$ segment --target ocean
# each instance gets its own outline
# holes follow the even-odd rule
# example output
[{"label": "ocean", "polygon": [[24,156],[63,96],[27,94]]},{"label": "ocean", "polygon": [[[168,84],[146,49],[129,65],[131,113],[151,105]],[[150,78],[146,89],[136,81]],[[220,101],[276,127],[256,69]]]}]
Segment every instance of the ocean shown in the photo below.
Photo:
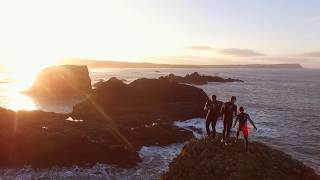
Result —
[{"label": "ocean", "polygon": [[[250,130],[250,140],[262,142],[287,153],[311,167],[320,172],[320,81],[320,70],[298,69],[215,69],[208,68],[200,69],[154,69],[100,69],[90,70],[90,75],[93,83],[102,79],[106,80],[113,76],[124,80],[128,83],[138,78],[155,78],[172,73],[179,75],[185,75],[196,71],[202,74],[220,76],[226,78],[234,78],[243,80],[245,82],[221,83],[211,83],[204,85],[196,86],[203,89],[209,95],[216,94],[219,100],[224,101],[228,101],[231,96],[237,96],[237,100],[236,104],[244,107],[258,127],[258,131]],[[4,177],[20,178],[24,179],[41,177],[56,178],[70,177],[81,178],[100,178],[108,176],[111,179],[138,179],[142,176],[148,179],[157,179],[171,161],[180,151],[184,144],[174,144],[163,147],[143,147],[139,152],[143,160],[136,168],[126,169],[121,169],[103,164],[98,164],[93,167],[85,168],[75,166],[67,168],[61,167],[56,167],[49,169],[35,170],[30,167],[26,167],[18,169],[0,169],[0,175]],[[4,72],[0,72],[0,106],[15,110],[29,110],[38,109],[46,111],[62,112],[64,113],[72,111],[72,105],[82,100],[76,99],[66,102],[49,102],[45,99],[35,99],[22,95],[13,87],[17,87],[18,82],[7,76]],[[185,122],[175,122],[177,126],[186,128],[193,126],[199,129],[203,130],[203,119],[192,119]],[[204,130],[202,133],[194,132],[197,138],[204,135]],[[220,133],[222,125],[220,121],[218,124],[218,130]]]}]

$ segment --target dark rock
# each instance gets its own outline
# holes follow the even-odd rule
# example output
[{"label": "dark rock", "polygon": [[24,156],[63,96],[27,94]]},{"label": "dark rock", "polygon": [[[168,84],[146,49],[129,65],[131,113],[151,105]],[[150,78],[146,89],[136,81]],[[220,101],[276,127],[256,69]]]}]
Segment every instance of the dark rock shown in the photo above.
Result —
[{"label": "dark rock", "polygon": [[169,166],[169,171],[162,175],[161,179],[168,179],[172,180],[177,179],[209,179],[207,180],[216,179],[280,179],[278,180],[287,179],[298,180],[303,179],[307,180],[320,179],[320,176],[315,173],[314,170],[306,166],[302,163],[293,159],[288,155],[280,151],[271,148],[260,143],[254,142],[249,142],[249,152],[245,154],[242,140],[241,142],[226,147],[217,140],[207,139],[195,140],[191,140],[182,150],[179,156],[174,159]]},{"label": "dark rock", "polygon": [[[136,145],[150,145],[161,144],[163,145],[178,142],[182,142],[187,140],[193,136],[191,132],[177,128],[173,126],[173,121],[193,118],[203,116],[203,105],[205,104],[207,97],[206,93],[201,89],[188,85],[173,83],[165,79],[139,79],[129,84],[126,84],[116,78],[112,78],[107,81],[98,83],[89,98],[85,101],[74,106],[73,111],[70,116],[79,119],[86,119],[89,121],[112,122],[116,124],[124,135],[132,143]],[[158,124],[155,126],[150,126],[153,124]],[[131,128],[135,130],[133,132]]]},{"label": "dark rock", "polygon": [[183,84],[179,84],[172,82],[167,79],[138,79],[129,84],[126,84],[116,78],[112,78],[107,81],[96,84],[91,96],[85,101],[74,106],[72,115],[76,117],[83,118],[95,116],[101,114],[99,111],[109,114],[121,114],[126,116],[131,113],[144,113],[145,116],[153,114],[155,116],[162,116],[164,115],[174,119],[186,119],[203,116],[203,106],[208,98],[206,94],[202,89]]},{"label": "dark rock", "polygon": [[91,85],[91,81],[89,75],[88,68],[85,66],[65,65],[63,66],[54,66],[43,69],[38,75],[35,82],[29,90],[25,91],[25,93],[33,96],[37,96],[49,98],[61,98],[82,96],[86,96],[90,93],[92,88]]},{"label": "dark rock", "polygon": [[21,167],[27,165],[31,165],[34,167],[51,167],[57,165],[62,166],[83,165],[92,165],[98,162],[118,165],[122,167],[131,167],[141,160],[135,148],[121,141],[113,129],[105,123],[100,123],[87,121],[79,122],[66,121],[67,115],[37,111],[20,111],[16,112],[0,108],[0,143],[2,146],[0,149],[0,166],[5,168],[12,167]]},{"label": "dark rock", "polygon": [[187,75],[183,77],[181,76],[177,76],[173,74],[169,74],[168,76],[160,77],[161,78],[168,79],[172,82],[179,83],[183,83],[199,85],[207,84],[209,82],[243,82],[242,80],[227,78],[229,79],[225,79],[217,76],[213,76],[201,75],[197,72],[195,72],[191,74],[187,74]]}]

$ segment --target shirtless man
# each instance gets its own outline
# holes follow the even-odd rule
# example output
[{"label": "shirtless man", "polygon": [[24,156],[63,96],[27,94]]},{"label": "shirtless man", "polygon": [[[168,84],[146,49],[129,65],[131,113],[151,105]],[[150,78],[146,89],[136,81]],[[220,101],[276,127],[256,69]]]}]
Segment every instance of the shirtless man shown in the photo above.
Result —
[{"label": "shirtless man", "polygon": [[238,114],[234,124],[233,126],[234,128],[239,120],[239,126],[237,132],[235,143],[239,140],[238,139],[240,131],[242,131],[245,141],[245,152],[249,151],[248,150],[248,135],[249,133],[247,125],[247,120],[257,131],[257,129],[254,123],[251,119],[249,115],[250,114],[245,113],[243,107],[240,107],[239,109],[240,113]]},{"label": "shirtless man", "polygon": [[237,108],[236,104],[235,106],[236,98],[235,96],[232,96],[230,101],[225,103],[224,104],[221,109],[221,114],[223,121],[223,129],[222,138],[221,142],[226,144],[227,146],[230,142],[229,141],[231,129],[233,121],[233,117],[236,116],[237,116]]},{"label": "shirtless man", "polygon": [[[220,115],[220,111],[222,104],[222,102],[217,100],[216,97],[216,95],[212,95],[212,100],[208,100],[204,108],[205,111],[207,111],[206,120],[206,128],[207,134],[208,136],[212,135],[213,139],[215,137],[216,133],[216,126],[217,120]],[[210,127],[210,123],[212,127],[212,132],[211,134]]]}]

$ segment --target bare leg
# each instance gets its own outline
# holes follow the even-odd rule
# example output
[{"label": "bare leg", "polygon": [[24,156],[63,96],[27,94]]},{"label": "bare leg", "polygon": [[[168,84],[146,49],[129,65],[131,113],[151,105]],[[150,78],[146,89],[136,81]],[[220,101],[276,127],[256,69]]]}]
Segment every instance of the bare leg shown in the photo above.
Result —
[{"label": "bare leg", "polygon": [[223,143],[226,139],[227,127],[227,125],[226,120],[224,118],[223,123],[223,128],[222,137],[222,141]]},{"label": "bare leg", "polygon": [[238,128],[236,135],[236,137],[235,144],[237,142],[239,137],[240,131]]},{"label": "bare leg", "polygon": [[207,135],[210,136],[210,127],[209,129],[211,121],[210,118],[207,117],[206,122],[206,127]]},{"label": "bare leg", "polygon": [[229,142],[231,129],[232,125],[232,120],[231,122],[227,122],[227,127],[226,131],[227,129],[226,136],[226,140],[228,144]]},{"label": "bare leg", "polygon": [[216,128],[217,118],[214,118],[212,122],[211,121],[212,130],[213,138],[215,138],[216,132]]},{"label": "bare leg", "polygon": [[244,136],[245,142],[245,152],[248,152],[248,136]]}]

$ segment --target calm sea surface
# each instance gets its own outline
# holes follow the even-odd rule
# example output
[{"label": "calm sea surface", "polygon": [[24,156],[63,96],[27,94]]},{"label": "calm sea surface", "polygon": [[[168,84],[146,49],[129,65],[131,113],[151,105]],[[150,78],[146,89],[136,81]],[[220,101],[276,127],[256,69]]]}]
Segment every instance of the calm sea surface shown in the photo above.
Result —
[{"label": "calm sea surface", "polygon": [[[320,172],[320,71],[302,69],[296,70],[262,69],[255,70],[251,69],[100,69],[98,70],[91,70],[90,75],[94,83],[102,78],[106,80],[112,77],[116,77],[127,80],[128,83],[140,77],[154,78],[171,73],[179,75],[183,75],[197,71],[202,74],[215,75],[227,78],[236,78],[246,81],[243,83],[210,83],[206,85],[198,86],[204,90],[209,95],[216,94],[220,100],[227,101],[234,94],[238,99],[237,104],[245,107],[245,108],[255,122],[258,128],[257,132],[252,131],[251,138],[252,139],[266,143],[289,154]],[[15,87],[18,82],[16,82],[5,74],[0,72],[0,106],[15,110],[25,109],[29,110],[36,109],[59,112],[70,112],[74,103],[79,102],[78,99],[66,102],[47,102],[46,99],[34,99],[19,94]]]}]

